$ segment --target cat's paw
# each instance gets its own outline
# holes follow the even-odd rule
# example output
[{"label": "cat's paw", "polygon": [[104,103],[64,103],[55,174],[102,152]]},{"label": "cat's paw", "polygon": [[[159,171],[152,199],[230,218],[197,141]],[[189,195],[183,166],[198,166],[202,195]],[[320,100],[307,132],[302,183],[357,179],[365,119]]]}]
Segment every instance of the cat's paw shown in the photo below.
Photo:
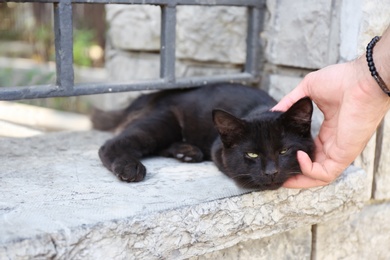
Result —
[{"label": "cat's paw", "polygon": [[173,144],[167,149],[161,153],[162,156],[171,157],[175,158],[183,162],[199,162],[203,161],[203,154],[201,150],[197,147],[190,144],[184,143],[176,143],[174,144]]},{"label": "cat's paw", "polygon": [[133,158],[126,157],[122,157],[122,158],[115,159],[111,166],[112,171],[120,180],[128,182],[138,182],[143,180],[146,174],[146,169],[144,165],[138,160]]}]

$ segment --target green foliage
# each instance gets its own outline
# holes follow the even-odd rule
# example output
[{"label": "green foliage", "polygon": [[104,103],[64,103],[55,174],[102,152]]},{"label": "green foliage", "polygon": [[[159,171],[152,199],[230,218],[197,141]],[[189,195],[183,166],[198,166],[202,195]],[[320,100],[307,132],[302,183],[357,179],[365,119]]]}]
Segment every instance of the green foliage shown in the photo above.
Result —
[{"label": "green foliage", "polygon": [[74,63],[75,64],[82,66],[86,66],[88,67],[92,66],[92,61],[90,57],[89,56],[89,48],[94,44],[95,32],[92,30],[83,30],[78,29],[74,30],[74,43],[73,47]]},{"label": "green foliage", "polygon": [[46,84],[50,84],[54,83],[55,79],[55,72],[47,71],[43,71],[37,68],[25,69],[26,70],[18,69],[14,69],[10,67],[5,68],[0,68],[0,87],[20,86],[35,85]]}]

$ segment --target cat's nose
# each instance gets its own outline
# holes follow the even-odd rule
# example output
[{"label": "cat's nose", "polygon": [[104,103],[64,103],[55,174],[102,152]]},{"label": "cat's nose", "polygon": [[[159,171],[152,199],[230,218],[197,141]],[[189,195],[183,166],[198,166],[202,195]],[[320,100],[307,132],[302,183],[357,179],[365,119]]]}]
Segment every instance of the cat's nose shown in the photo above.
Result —
[{"label": "cat's nose", "polygon": [[275,163],[268,163],[266,166],[265,170],[265,174],[270,176],[275,175],[279,172],[278,171],[276,167]]}]

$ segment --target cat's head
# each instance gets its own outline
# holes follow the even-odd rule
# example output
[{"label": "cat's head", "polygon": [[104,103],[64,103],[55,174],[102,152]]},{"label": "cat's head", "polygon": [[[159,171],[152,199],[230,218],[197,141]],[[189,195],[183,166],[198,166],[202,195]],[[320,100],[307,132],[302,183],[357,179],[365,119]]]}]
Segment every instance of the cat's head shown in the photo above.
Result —
[{"label": "cat's head", "polygon": [[311,135],[311,118],[313,110],[312,101],[307,97],[299,100],[285,112],[271,111],[264,112],[257,115],[241,119],[234,116],[226,111],[215,109],[213,112],[213,121],[223,144],[221,153],[222,169],[225,173],[236,181],[240,186],[248,188],[269,189],[278,189],[289,177],[300,174],[300,168],[296,154],[298,150],[305,151],[313,160],[314,146],[314,142]]}]

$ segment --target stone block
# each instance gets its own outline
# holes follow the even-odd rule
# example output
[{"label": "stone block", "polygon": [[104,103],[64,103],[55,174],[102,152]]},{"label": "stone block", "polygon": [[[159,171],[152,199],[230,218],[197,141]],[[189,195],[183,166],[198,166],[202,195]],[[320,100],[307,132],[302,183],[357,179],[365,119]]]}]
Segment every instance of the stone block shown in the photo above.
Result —
[{"label": "stone block", "polygon": [[311,226],[308,226],[285,232],[265,238],[257,240],[251,240],[239,243],[235,246],[196,257],[189,258],[191,260],[221,259],[230,260],[243,259],[247,260],[274,259],[310,259],[312,238],[311,231]]},{"label": "stone block", "polygon": [[223,64],[210,62],[207,63],[203,62],[198,62],[186,60],[178,60],[176,64],[176,74],[178,78],[183,77],[196,77],[207,76],[226,75],[239,73],[242,71],[241,67],[227,64]]},{"label": "stone block", "polygon": [[114,48],[124,50],[151,51],[160,51],[160,47],[161,10],[159,6],[145,5],[106,5],[106,19],[109,24],[109,29],[108,36]]},{"label": "stone block", "polygon": [[358,47],[360,47],[358,40],[360,34],[360,30],[362,18],[362,5],[364,0],[344,0],[341,5],[340,18],[340,61],[343,62],[352,60],[357,58],[359,54]]},{"label": "stone block", "polygon": [[369,141],[366,146],[362,153],[354,160],[353,164],[358,167],[364,169],[367,174],[367,185],[365,193],[366,195],[367,200],[371,198],[373,194],[372,193],[373,184],[374,178],[375,165],[376,147],[376,134],[374,134]]},{"label": "stone block", "polygon": [[341,3],[340,26],[340,60],[345,61],[352,60],[364,53],[366,46],[375,35],[381,35],[390,23],[390,19],[389,15],[390,9],[390,2],[377,0],[372,1],[370,0],[346,0]]},{"label": "stone block", "polygon": [[[146,80],[159,79],[160,67],[159,54],[145,53],[133,52],[129,52],[113,49],[108,49],[106,63],[106,69],[110,80],[114,82],[118,82],[122,83],[127,82],[132,82]],[[105,110],[113,110],[126,107],[128,104],[142,93],[147,93],[148,91],[132,91],[128,92],[96,95],[94,97],[95,101],[93,103],[95,107]]]},{"label": "stone block", "polygon": [[[156,79],[160,77],[159,73],[160,65],[160,58],[159,54],[128,52],[113,50],[110,51],[111,56],[106,63],[107,70],[111,80],[118,82],[131,82],[135,80]],[[187,60],[177,60],[175,66],[176,74],[177,78],[184,77],[209,76],[225,74],[232,74],[241,72],[242,67],[226,64],[222,64],[215,62],[199,62]]]},{"label": "stone block", "polygon": [[390,213],[390,203],[383,204],[376,204],[365,206],[361,212],[349,217],[320,224],[317,226],[316,243],[316,250],[314,254],[318,260],[349,259],[389,259],[390,229],[390,223],[389,219]]},{"label": "stone block", "polygon": [[55,133],[26,139],[1,139],[0,152],[2,204],[0,210],[0,259],[48,258],[69,259],[182,259],[232,247],[242,241],[260,239],[355,212],[363,206],[364,200],[362,195],[366,180],[365,171],[351,166],[333,183],[328,186],[301,190],[281,188],[275,191],[258,192],[239,188],[228,178],[217,170],[212,161],[195,164],[187,164],[171,159],[157,157],[142,160],[148,169],[147,179],[139,183],[122,183],[102,166],[97,154],[99,146],[113,135],[96,131]]},{"label": "stone block", "polygon": [[[155,80],[160,78],[160,58],[159,54],[122,51],[115,49],[108,49],[107,55],[106,68],[110,80],[117,82],[132,82],[141,80]],[[241,67],[227,64],[221,64],[217,62],[210,62],[206,63],[187,60],[177,60],[175,66],[177,78],[184,77],[212,76],[224,74],[233,74],[241,72]],[[122,108],[142,92],[136,91],[135,92],[117,93],[110,94],[96,95],[93,98],[99,101],[93,102],[99,109],[110,110]],[[142,91],[143,93],[148,91]]]},{"label": "stone block", "polygon": [[383,130],[382,136],[382,140],[381,144],[381,148],[377,150],[380,151],[377,170],[374,176],[374,199],[380,200],[385,199],[390,199],[390,188],[389,190],[390,184],[390,112],[385,116]]},{"label": "stone block", "polygon": [[[246,14],[246,8],[232,7],[221,7],[177,6],[176,47],[176,56],[180,59],[186,59],[202,61],[214,61],[224,63],[243,64],[245,60],[247,19]],[[142,51],[159,51],[160,45],[161,12],[159,7],[153,6],[139,6],[107,5],[106,9],[107,13],[107,20],[110,25],[109,34],[110,41],[115,49]],[[202,19],[194,19],[194,17],[202,17]]]},{"label": "stone block", "polygon": [[338,27],[338,17],[337,8],[338,2],[333,4],[333,2],[325,0],[317,1],[308,1],[304,0],[294,1],[283,0],[279,1],[275,0],[267,0],[267,6],[269,13],[269,19],[265,25],[266,31],[262,34],[266,41],[266,57],[269,62],[280,65],[289,66],[312,69],[320,68],[337,62],[338,54],[338,36],[339,32]]},{"label": "stone block", "polygon": [[285,75],[275,74],[269,74],[267,79],[268,83],[264,83],[262,84],[267,85],[268,92],[273,98],[277,100],[281,100],[284,96],[291,92],[301,81],[304,77],[296,76]]},{"label": "stone block", "polygon": [[[219,7],[211,7],[179,6],[177,12],[177,39],[176,43],[177,49],[176,54],[179,59],[188,59],[202,61],[214,61],[224,63],[244,64],[245,60],[246,40],[246,31],[247,25],[246,8],[217,6]],[[193,19],[196,17],[201,17],[201,19]]]}]

